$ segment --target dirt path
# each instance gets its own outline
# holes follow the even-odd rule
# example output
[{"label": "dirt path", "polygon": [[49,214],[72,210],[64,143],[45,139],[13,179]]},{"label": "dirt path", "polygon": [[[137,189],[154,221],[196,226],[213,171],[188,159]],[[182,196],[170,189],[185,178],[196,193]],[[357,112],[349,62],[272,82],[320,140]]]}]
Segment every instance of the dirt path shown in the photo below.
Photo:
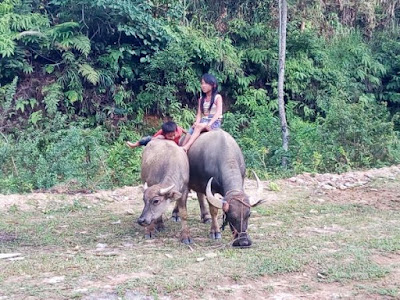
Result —
[{"label": "dirt path", "polygon": [[[400,174],[400,165],[377,169],[372,169],[364,171],[357,171],[340,174],[314,174],[306,173],[288,179],[280,180],[275,182],[279,187],[286,188],[295,187],[313,190],[315,195],[330,195],[334,198],[338,195],[347,202],[349,197],[353,201],[365,204],[391,207],[393,203],[386,199],[397,199],[400,195],[390,195],[389,191],[387,197],[381,197],[382,191],[366,186],[375,179],[383,179],[389,181],[395,181]],[[142,196],[141,186],[125,187],[112,190],[99,191],[91,194],[83,193],[78,193],[70,194],[65,187],[56,188],[49,192],[37,192],[29,194],[18,194],[4,195],[0,194],[0,210],[6,210],[13,206],[18,206],[19,209],[25,210],[34,208],[37,209],[43,209],[49,201],[54,201],[55,196],[65,202],[71,202],[77,198],[83,198],[91,200],[94,203],[105,200],[115,204],[110,206],[117,211],[126,210],[126,203],[135,198]],[[278,201],[285,201],[285,199],[273,193],[265,193],[265,199],[272,204]],[[246,180],[245,186],[247,190],[255,187],[255,180]],[[371,198],[366,199],[358,194],[366,192]],[[377,203],[377,198],[384,200]],[[265,188],[268,190],[268,181]],[[362,187],[358,190],[355,190],[356,187]],[[191,194],[194,199],[195,194]],[[364,185],[365,190],[361,189]]]}]

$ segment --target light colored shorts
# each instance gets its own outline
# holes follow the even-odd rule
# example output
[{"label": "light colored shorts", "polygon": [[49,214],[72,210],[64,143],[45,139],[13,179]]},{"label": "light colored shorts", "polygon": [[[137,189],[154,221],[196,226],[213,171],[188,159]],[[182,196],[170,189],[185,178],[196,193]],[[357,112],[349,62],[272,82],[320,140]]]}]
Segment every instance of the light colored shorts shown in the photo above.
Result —
[{"label": "light colored shorts", "polygon": [[[221,127],[221,119],[217,119],[211,126],[211,128],[212,130],[217,129]],[[206,117],[203,117],[200,121],[200,123],[207,123],[212,119],[213,115],[210,115]],[[193,134],[194,130],[194,128],[192,127],[188,130],[188,134]]]}]

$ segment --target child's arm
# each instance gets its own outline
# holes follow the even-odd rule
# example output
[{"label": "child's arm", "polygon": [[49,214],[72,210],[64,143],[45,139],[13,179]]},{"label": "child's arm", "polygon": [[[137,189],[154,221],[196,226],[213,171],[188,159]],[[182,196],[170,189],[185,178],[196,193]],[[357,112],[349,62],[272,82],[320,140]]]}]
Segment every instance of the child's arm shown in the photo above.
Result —
[{"label": "child's arm", "polygon": [[198,103],[196,118],[196,120],[194,124],[194,125],[198,124],[201,120],[202,116],[201,107],[201,98],[199,98]]},{"label": "child's arm", "polygon": [[162,129],[159,130],[154,134],[152,138],[155,138],[161,135],[163,135]]}]

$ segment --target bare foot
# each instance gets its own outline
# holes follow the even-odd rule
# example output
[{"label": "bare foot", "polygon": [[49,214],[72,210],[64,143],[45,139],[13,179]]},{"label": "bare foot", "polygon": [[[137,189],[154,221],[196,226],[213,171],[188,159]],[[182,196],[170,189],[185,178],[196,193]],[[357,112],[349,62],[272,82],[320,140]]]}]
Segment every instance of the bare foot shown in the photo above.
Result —
[{"label": "bare foot", "polygon": [[181,146],[181,147],[187,154],[188,149],[184,146]]},{"label": "bare foot", "polygon": [[138,145],[137,141],[136,143],[132,143],[128,141],[126,143],[128,147],[133,148],[137,147]]}]

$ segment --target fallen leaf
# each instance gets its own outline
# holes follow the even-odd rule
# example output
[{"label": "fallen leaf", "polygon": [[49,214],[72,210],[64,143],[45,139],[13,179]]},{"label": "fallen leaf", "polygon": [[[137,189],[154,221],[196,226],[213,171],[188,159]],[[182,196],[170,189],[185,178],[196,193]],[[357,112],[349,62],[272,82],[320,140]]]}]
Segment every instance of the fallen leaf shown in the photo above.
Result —
[{"label": "fallen leaf", "polygon": [[205,260],[205,258],[204,257],[200,257],[196,259],[197,262],[201,262]]},{"label": "fallen leaf", "polygon": [[16,257],[22,255],[21,253],[0,253],[0,259],[4,259]]}]

